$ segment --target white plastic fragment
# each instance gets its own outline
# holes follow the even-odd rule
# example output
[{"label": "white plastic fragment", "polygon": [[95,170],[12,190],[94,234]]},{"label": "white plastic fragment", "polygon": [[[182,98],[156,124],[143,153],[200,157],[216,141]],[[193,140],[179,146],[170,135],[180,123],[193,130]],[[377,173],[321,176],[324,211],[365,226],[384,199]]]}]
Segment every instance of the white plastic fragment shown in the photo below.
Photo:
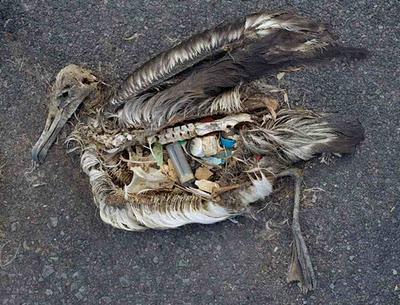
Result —
[{"label": "white plastic fragment", "polygon": [[193,139],[190,143],[190,151],[192,155],[197,157],[212,156],[216,154],[220,151],[222,150],[219,144],[219,142],[216,136],[207,136],[203,137],[198,137]]},{"label": "white plastic fragment", "polygon": [[196,179],[195,184],[199,189],[208,193],[211,193],[219,189],[220,187],[218,183],[207,180],[197,180]]}]

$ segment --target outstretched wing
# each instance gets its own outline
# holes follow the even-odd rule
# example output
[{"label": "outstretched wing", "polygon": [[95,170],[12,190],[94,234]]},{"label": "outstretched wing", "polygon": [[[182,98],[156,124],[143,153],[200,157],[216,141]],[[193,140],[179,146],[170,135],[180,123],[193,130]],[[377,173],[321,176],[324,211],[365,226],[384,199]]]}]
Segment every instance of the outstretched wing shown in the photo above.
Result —
[{"label": "outstretched wing", "polygon": [[[119,121],[124,125],[139,128],[159,129],[186,120],[214,114],[224,114],[247,110],[247,106],[243,104],[251,82],[276,71],[288,65],[303,63],[314,60],[342,56],[358,57],[363,55],[363,50],[336,46],[333,38],[323,24],[316,23],[290,13],[269,14],[261,13],[247,17],[243,23],[236,23],[205,32],[160,55],[146,64],[129,78],[121,88],[116,97],[119,104],[124,103],[124,107],[118,113]],[[221,55],[215,56],[225,48],[230,50]]]},{"label": "outstretched wing", "polygon": [[129,76],[123,83],[117,91],[111,102],[113,106],[117,107],[124,104],[133,97],[136,96],[200,62],[215,56],[219,56],[232,51],[240,47],[262,39],[282,29],[291,32],[300,33],[311,32],[315,33],[326,32],[325,27],[321,24],[313,22],[303,17],[287,12],[270,13],[264,12],[254,14],[230,23],[224,23],[214,28],[193,36],[187,40],[153,58],[144,64]]}]

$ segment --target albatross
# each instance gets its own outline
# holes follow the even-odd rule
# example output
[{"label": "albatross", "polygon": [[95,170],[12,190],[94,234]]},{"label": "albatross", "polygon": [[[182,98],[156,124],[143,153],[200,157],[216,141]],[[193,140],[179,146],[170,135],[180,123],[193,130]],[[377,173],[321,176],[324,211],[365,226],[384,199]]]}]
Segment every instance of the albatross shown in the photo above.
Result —
[{"label": "albatross", "polygon": [[292,231],[294,239],[288,281],[297,281],[304,293],[316,288],[316,281],[310,257],[301,230],[299,221],[302,175],[299,164],[323,153],[338,155],[352,153],[365,135],[359,120],[344,115],[289,108],[286,97],[271,79],[282,71],[294,71],[292,67],[323,63],[334,57],[356,59],[365,57],[366,50],[339,45],[325,24],[313,21],[292,12],[259,12],[234,21],[224,23],[196,35],[149,60],[131,74],[118,86],[108,86],[93,72],[86,68],[72,64],[66,66],[57,75],[49,97],[49,110],[44,130],[32,150],[32,160],[42,163],[55,140],[67,121],[74,117],[79,118],[67,140],[69,150],[79,150],[83,172],[88,175],[95,203],[104,222],[118,229],[137,231],[148,229],[169,229],[192,223],[213,224],[247,212],[251,204],[265,200],[273,192],[276,181],[284,177],[291,177],[294,182],[294,201]]}]

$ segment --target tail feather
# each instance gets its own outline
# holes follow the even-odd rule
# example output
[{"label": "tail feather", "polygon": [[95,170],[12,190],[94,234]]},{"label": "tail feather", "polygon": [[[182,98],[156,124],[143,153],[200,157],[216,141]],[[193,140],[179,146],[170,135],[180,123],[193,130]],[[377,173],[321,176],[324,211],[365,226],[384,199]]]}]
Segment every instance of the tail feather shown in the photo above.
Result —
[{"label": "tail feather", "polygon": [[302,160],[306,161],[321,153],[352,153],[357,145],[364,139],[364,130],[359,121],[346,117],[342,117],[338,115],[321,115],[310,111],[298,110],[283,110],[278,113],[276,121],[269,120],[266,125],[259,129],[255,130],[250,130],[243,133],[244,144],[255,153],[266,155],[272,155],[289,163],[297,162]]},{"label": "tail feather", "polygon": [[368,50],[364,48],[348,47],[342,46],[338,46],[332,45],[326,50],[324,50],[323,54],[324,58],[329,58],[340,57],[349,59],[360,60],[367,58],[369,54]]},{"label": "tail feather", "polygon": [[355,146],[364,140],[364,129],[359,121],[349,117],[337,115],[331,115],[323,119],[328,125],[332,130],[335,136],[325,147],[321,147],[321,152],[340,153],[349,154],[353,152],[355,148]]}]

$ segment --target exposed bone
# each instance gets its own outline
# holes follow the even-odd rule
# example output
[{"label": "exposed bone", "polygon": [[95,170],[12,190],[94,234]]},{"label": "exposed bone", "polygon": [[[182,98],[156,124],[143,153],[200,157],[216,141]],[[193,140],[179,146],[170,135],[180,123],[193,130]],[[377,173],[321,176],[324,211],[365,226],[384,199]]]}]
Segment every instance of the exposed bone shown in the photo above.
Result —
[{"label": "exposed bone", "polygon": [[213,122],[189,124],[166,129],[161,131],[160,133],[156,135],[151,131],[138,131],[132,134],[125,132],[110,137],[102,136],[101,141],[108,148],[112,147],[111,149],[107,149],[106,152],[113,154],[123,150],[127,147],[139,144],[145,144],[158,142],[163,145],[180,141],[192,139],[198,136],[206,135],[213,132],[222,131],[229,132],[230,129],[240,123],[245,122],[252,122],[251,115],[243,113],[225,117],[214,121]]},{"label": "exposed bone", "polygon": [[229,116],[216,120],[212,122],[202,123],[196,123],[195,126],[196,130],[196,134],[200,136],[208,134],[214,132],[218,131],[222,131],[229,132],[229,130],[238,124],[242,122],[254,122],[251,118],[250,114],[249,114],[244,113],[240,114]]},{"label": "exposed bone", "polygon": [[[219,119],[212,122],[202,123],[189,124],[166,129],[166,130],[160,132],[157,136],[160,143],[164,145],[165,144],[179,141],[184,140],[188,140],[193,138],[197,136],[201,136],[209,134],[213,132],[222,131],[228,132],[232,128],[238,124],[244,122],[252,122],[250,114],[241,113],[243,114],[232,115]],[[154,137],[150,137],[149,142],[151,143],[155,141]]]},{"label": "exposed bone", "polygon": [[165,130],[161,131],[162,132],[158,135],[158,139],[161,144],[165,144],[189,139],[196,137],[196,129],[194,124],[186,124],[188,125],[178,126],[173,128],[169,128]]},{"label": "exposed bone", "polygon": [[145,191],[161,189],[172,188],[174,183],[165,176],[161,171],[154,168],[149,168],[148,172],[146,172],[140,167],[134,167],[130,169],[134,172],[132,180],[130,184],[125,186],[125,194],[133,193],[134,194],[138,194]]}]

